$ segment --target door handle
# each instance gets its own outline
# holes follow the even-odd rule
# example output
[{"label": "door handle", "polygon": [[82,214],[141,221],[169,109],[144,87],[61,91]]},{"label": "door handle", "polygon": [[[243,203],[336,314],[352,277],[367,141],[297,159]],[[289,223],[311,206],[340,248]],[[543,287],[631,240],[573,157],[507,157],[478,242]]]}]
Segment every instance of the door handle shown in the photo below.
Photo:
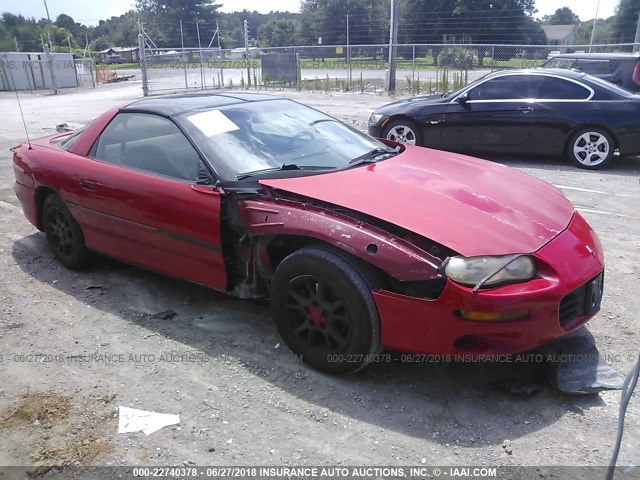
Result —
[{"label": "door handle", "polygon": [[534,110],[532,107],[520,107],[519,110],[520,111],[524,113],[526,113],[530,112]]},{"label": "door handle", "polygon": [[97,186],[97,181],[93,180],[85,179],[80,179],[80,182],[83,188],[90,190],[95,190]]},{"label": "door handle", "polygon": [[191,189],[196,192],[213,195],[219,195],[220,193],[218,189],[214,186],[202,185],[191,185]]}]

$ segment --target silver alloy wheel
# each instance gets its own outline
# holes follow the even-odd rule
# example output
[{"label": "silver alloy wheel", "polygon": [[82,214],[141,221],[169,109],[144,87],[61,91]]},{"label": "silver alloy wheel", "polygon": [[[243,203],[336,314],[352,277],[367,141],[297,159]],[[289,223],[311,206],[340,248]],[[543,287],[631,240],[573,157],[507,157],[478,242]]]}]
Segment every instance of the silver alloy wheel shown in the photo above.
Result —
[{"label": "silver alloy wheel", "polygon": [[398,142],[407,144],[416,145],[416,136],[414,131],[409,127],[405,125],[397,125],[389,130],[386,136],[387,139]]},{"label": "silver alloy wheel", "polygon": [[573,153],[576,160],[580,163],[586,166],[597,166],[606,160],[609,155],[611,146],[608,140],[602,133],[595,131],[588,131],[577,137],[573,145]]}]

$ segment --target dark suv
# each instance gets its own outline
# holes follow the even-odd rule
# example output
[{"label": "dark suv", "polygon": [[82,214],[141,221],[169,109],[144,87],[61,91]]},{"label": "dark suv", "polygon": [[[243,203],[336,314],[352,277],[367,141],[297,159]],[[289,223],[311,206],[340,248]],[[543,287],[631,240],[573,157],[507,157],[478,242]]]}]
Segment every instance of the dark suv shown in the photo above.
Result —
[{"label": "dark suv", "polygon": [[569,69],[583,72],[612,82],[628,90],[635,92],[640,92],[640,54],[614,53],[570,53],[566,54],[558,54],[554,56],[541,65],[541,68],[554,68]]}]

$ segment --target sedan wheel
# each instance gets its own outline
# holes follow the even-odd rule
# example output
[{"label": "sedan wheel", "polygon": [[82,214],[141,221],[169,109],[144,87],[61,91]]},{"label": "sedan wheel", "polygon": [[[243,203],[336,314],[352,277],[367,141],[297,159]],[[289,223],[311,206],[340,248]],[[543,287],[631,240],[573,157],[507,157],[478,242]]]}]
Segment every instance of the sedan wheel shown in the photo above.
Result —
[{"label": "sedan wheel", "polygon": [[372,355],[378,352],[380,344],[380,327],[376,307],[371,294],[374,287],[370,278],[347,256],[324,247],[305,247],[291,254],[278,265],[271,282],[271,306],[277,328],[283,339],[294,353],[311,366],[327,373],[345,373],[355,371],[370,363]]},{"label": "sedan wheel", "polygon": [[596,170],[602,168],[612,160],[614,151],[614,142],[610,135],[604,131],[596,128],[588,128],[580,131],[574,134],[569,144],[569,158],[581,168]]},{"label": "sedan wheel", "polygon": [[88,263],[89,257],[89,252],[86,247],[82,230],[73,217],[62,200],[56,194],[51,194],[46,199],[44,203],[42,217],[43,229],[46,235],[48,243],[56,258],[66,267],[72,269],[79,269],[83,267]]},{"label": "sedan wheel", "polygon": [[384,131],[384,137],[389,140],[401,143],[416,145],[422,145],[422,140],[421,133],[418,127],[412,122],[408,120],[400,120],[393,122],[386,127]]}]

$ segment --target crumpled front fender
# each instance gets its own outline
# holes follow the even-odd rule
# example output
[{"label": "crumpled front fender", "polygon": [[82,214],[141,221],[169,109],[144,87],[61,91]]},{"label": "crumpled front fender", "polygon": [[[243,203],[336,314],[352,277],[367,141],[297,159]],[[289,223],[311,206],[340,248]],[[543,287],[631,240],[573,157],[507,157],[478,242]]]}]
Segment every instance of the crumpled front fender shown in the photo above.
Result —
[{"label": "crumpled front fender", "polygon": [[383,230],[345,215],[304,203],[279,199],[260,200],[252,199],[238,202],[238,211],[245,226],[251,236],[294,235],[315,238],[347,252],[375,266],[400,281],[421,281],[441,278],[438,269],[441,263],[440,259],[427,253],[408,242]]}]

